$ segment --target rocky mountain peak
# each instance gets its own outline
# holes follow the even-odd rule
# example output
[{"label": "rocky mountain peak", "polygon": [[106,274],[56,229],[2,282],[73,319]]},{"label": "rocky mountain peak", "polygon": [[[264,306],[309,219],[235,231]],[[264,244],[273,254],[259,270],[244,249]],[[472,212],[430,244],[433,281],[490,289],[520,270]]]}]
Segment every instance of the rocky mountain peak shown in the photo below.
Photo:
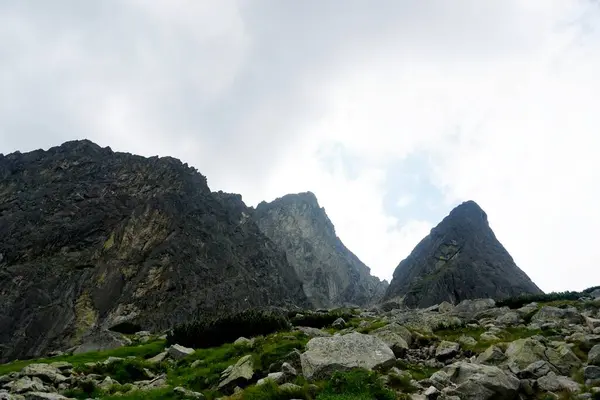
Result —
[{"label": "rocky mountain peak", "polygon": [[324,210],[319,204],[315,195],[312,191],[294,194],[288,194],[269,203],[263,202],[258,205],[254,214],[255,219],[262,232],[286,252],[288,260],[302,281],[305,293],[316,307],[327,307],[348,304],[364,305],[377,302],[382,296],[388,283],[370,275],[370,269],[348,250],[336,234],[334,226]]},{"label": "rocky mountain peak", "polygon": [[384,298],[388,299],[401,297],[406,305],[425,307],[447,301],[454,303],[467,299],[487,297],[498,299],[526,293],[541,293],[541,291],[515,263],[513,259],[496,237],[488,222],[487,215],[475,201],[467,201],[454,208],[416,247],[406,259],[402,261],[396,269],[392,280]]}]

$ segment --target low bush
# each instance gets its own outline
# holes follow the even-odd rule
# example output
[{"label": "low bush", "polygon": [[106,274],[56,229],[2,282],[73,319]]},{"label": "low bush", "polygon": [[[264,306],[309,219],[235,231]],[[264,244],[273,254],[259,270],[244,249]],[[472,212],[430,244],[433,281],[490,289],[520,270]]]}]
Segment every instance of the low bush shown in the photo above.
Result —
[{"label": "low bush", "polygon": [[326,384],[322,392],[317,396],[317,400],[344,400],[348,399],[363,400],[395,400],[396,396],[394,392],[386,388],[379,378],[377,374],[363,369],[356,369],[346,372],[336,372]]},{"label": "low bush", "polygon": [[84,365],[76,368],[77,372],[82,372],[86,374],[96,374],[104,376],[108,376],[122,384],[126,383],[130,383],[141,380],[145,380],[150,378],[145,370],[156,372],[162,372],[159,365],[149,363],[139,359],[131,358],[133,359],[123,359],[105,363],[104,362],[98,363],[93,366],[88,366]]},{"label": "low bush", "polygon": [[307,312],[303,314],[299,314],[291,318],[292,325],[297,326],[303,326],[316,328],[320,329],[331,325],[336,319],[341,318],[347,321],[354,317],[354,314],[346,310],[333,310],[326,312]]},{"label": "low bush", "polygon": [[209,348],[232,342],[242,336],[250,338],[261,335],[265,335],[291,328],[289,321],[284,313],[270,310],[259,310],[253,309],[218,317],[202,317],[175,327],[166,339],[168,344],[178,344],[189,347],[198,348]]},{"label": "low bush", "polygon": [[575,301],[586,296],[598,287],[587,289],[581,292],[572,291],[558,292],[553,292],[545,294],[530,294],[507,298],[499,301],[496,303],[498,307],[508,307],[512,309],[516,309],[533,302],[544,303],[558,301]]}]

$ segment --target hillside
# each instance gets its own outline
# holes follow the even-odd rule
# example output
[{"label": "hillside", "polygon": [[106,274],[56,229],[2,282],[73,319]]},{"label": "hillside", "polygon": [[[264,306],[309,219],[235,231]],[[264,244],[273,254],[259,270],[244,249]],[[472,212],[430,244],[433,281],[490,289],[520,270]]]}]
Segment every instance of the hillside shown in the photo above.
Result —
[{"label": "hillside", "polygon": [[323,208],[319,206],[316,196],[310,192],[286,195],[269,203],[263,202],[258,205],[253,215],[256,222],[263,233],[286,252],[288,260],[303,283],[304,292],[316,308],[347,305],[351,304],[361,306],[377,303],[383,296],[388,285],[386,281],[382,281],[370,274],[370,269],[355,256],[342,242],[336,234],[335,229]]},{"label": "hillside", "polygon": [[486,213],[472,200],[459,205],[433,229],[397,267],[385,295],[384,300],[402,299],[403,304],[410,307],[426,307],[446,301],[455,304],[465,299],[486,298],[500,299],[523,294],[538,294],[542,292],[516,264],[508,252],[498,240],[489,225]]},{"label": "hillside", "polygon": [[118,344],[106,329],[125,331],[146,330],[161,331],[200,313],[217,313],[264,306],[308,306],[301,283],[281,250],[269,239],[261,233],[239,195],[211,192],[203,175],[174,158],[143,157],[113,151],[85,140],[69,142],[49,150],[0,155],[0,360],[41,356],[51,351],[90,342],[92,347],[105,348]]}]

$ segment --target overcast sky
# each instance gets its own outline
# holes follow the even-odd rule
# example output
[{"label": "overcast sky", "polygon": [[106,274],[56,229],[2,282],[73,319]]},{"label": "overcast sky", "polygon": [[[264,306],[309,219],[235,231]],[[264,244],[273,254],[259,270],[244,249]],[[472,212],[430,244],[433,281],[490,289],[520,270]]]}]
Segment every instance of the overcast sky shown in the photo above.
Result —
[{"label": "overcast sky", "polygon": [[293,192],[313,191],[331,218],[342,241],[380,277],[390,279],[397,264],[458,203],[472,198],[487,212],[493,230],[521,268],[545,291],[582,289],[600,283],[597,248],[600,237],[600,4],[592,0],[302,0],[131,0],[73,1],[0,0],[0,154],[51,147],[69,140],[87,138],[116,151],[176,157],[198,168],[207,178],[212,189],[240,193],[249,206]]}]

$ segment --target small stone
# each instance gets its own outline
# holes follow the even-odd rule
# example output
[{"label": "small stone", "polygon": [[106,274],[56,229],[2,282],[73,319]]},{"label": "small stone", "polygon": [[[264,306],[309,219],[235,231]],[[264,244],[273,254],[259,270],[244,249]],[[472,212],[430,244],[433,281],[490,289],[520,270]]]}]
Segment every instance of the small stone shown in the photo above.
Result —
[{"label": "small stone", "polygon": [[147,360],[149,363],[156,364],[161,362],[164,361],[168,353],[166,352],[168,351],[164,351],[151,358]]},{"label": "small stone", "polygon": [[344,319],[342,318],[338,318],[332,323],[332,327],[336,329],[343,329],[346,325],[346,323]]},{"label": "small stone", "polygon": [[190,399],[203,400],[205,399],[205,396],[201,393],[189,390],[182,387],[174,387],[173,392],[181,396],[182,397]]},{"label": "small stone", "polygon": [[233,342],[234,346],[245,347],[251,347],[254,345],[254,341],[253,339],[249,339],[244,337],[239,337],[234,343]]}]

